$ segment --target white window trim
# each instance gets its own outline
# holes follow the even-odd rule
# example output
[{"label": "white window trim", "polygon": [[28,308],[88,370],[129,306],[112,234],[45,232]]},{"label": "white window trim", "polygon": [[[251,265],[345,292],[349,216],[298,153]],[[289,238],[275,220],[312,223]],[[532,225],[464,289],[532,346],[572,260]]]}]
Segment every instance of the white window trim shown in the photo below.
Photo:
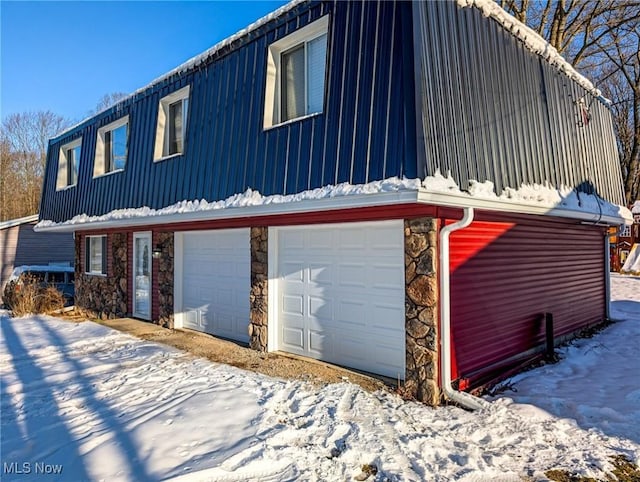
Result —
[{"label": "white window trim", "polygon": [[[267,129],[322,113],[323,112],[316,112],[285,121],[281,121],[281,104],[280,100],[281,96],[280,92],[281,88],[280,76],[281,68],[280,64],[281,54],[294,47],[299,44],[308,42],[316,38],[328,33],[329,15],[325,15],[319,19],[275,42],[270,45],[268,49],[266,72],[265,93],[264,129]],[[305,77],[305,90],[308,82]],[[326,64],[325,66],[325,76],[326,74]],[[305,66],[305,76],[307,75]]]},{"label": "white window trim", "polygon": [[[88,266],[85,266],[85,271],[84,269],[86,275],[99,276],[106,277],[108,273],[104,273],[101,271],[91,271],[91,265],[90,261]],[[92,236],[86,236],[85,240],[86,239],[98,238],[100,239],[105,238],[106,240],[106,235],[90,235]],[[86,261],[87,258],[91,259],[91,252],[85,254],[85,264],[87,264]],[[91,245],[91,241],[89,241],[88,248],[90,249]],[[104,257],[107,254],[104,252],[100,254]],[[108,241],[104,244],[108,246]],[[101,260],[101,266],[103,263],[102,258]],[[87,249],[86,244],[85,245],[85,249]]]},{"label": "white window trim", "polygon": [[620,237],[631,237],[632,234],[630,225],[626,225],[621,229],[620,233]]},{"label": "white window trim", "polygon": [[[139,318],[150,320],[152,311],[152,290],[153,284],[152,280],[153,272],[153,264],[152,253],[153,249],[152,234],[151,230],[144,232],[137,232],[133,234],[133,253],[132,276],[133,295],[132,306],[133,315]],[[136,311],[136,267],[138,258],[140,255],[136,250],[136,239],[147,239],[149,243],[149,251],[147,256],[148,260],[149,272],[149,313],[141,313]]]},{"label": "white window trim", "polygon": [[125,168],[128,163],[129,151],[128,147],[130,134],[129,116],[127,115],[98,129],[96,145],[96,152],[94,162],[93,176],[94,178],[122,171],[125,169],[115,169],[111,171],[105,172],[105,132],[112,131],[124,125],[127,125],[127,159],[125,163]]},{"label": "white window trim", "polygon": [[67,184],[69,164],[67,157],[67,150],[73,149],[82,145],[82,136],[72,141],[65,144],[60,147],[59,155],[56,187],[56,191],[62,191],[76,186],[78,181],[78,173],[76,173],[76,182],[73,184]]},{"label": "white window trim", "polygon": [[190,101],[186,114],[183,118],[183,152],[168,155],[164,155],[164,152],[168,152],[168,146],[169,140],[166,126],[168,115],[170,105],[178,101],[189,100],[190,90],[190,84],[164,97],[159,101],[153,161],[156,162],[183,155],[186,147],[186,135],[188,127],[187,120],[191,106]]}]

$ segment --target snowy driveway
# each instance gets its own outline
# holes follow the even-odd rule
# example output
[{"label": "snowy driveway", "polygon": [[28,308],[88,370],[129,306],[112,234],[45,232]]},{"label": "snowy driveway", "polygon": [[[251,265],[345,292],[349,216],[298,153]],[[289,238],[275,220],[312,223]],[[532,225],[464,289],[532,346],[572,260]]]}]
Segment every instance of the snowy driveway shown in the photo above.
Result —
[{"label": "snowy driveway", "polygon": [[640,461],[640,388],[637,349],[640,338],[640,278],[613,277],[614,316],[624,320],[597,336],[563,349],[564,361],[520,375],[511,381],[517,392],[507,391],[482,412],[471,413],[452,407],[433,409],[384,393],[370,394],[347,382],[318,389],[299,381],[283,381],[199,359],[159,344],[143,341],[91,322],[76,324],[47,317],[12,319],[2,315],[0,340],[2,459],[2,480],[48,480],[39,472],[62,470],[62,476],[49,475],[49,480],[264,480],[352,480],[366,463],[380,468],[375,480],[406,480],[461,481],[543,479],[545,470],[558,467],[601,478],[610,455],[621,453]]}]

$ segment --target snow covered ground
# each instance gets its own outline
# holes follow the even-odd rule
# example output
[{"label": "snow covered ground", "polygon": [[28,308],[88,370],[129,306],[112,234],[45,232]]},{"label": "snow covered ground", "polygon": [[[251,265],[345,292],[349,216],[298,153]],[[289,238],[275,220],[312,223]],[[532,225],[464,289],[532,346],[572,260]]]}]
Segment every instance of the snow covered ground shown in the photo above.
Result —
[{"label": "snow covered ground", "polygon": [[370,394],[349,383],[333,384],[318,390],[304,382],[280,380],[199,359],[162,345],[143,341],[90,322],[76,324],[47,317],[8,318],[4,313],[0,325],[2,480],[144,480],[217,481],[352,480],[361,473],[362,464],[375,464],[380,471],[369,480],[427,480],[434,481],[545,480],[545,470],[556,468],[602,478],[610,455],[623,454],[640,463],[640,364],[636,349],[640,340],[640,277],[612,276],[613,316],[621,321],[591,339],[581,340],[561,351],[564,360],[514,377],[500,396],[493,398],[489,408],[474,414],[455,407],[432,409],[387,393]]}]

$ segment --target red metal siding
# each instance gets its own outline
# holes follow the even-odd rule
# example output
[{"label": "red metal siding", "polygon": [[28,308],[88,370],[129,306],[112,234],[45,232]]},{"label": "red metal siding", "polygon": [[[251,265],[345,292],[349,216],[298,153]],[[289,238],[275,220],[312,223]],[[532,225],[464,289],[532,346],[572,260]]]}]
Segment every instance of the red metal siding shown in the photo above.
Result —
[{"label": "red metal siding", "polygon": [[240,216],[235,218],[176,223],[151,224],[144,226],[140,226],[81,231],[84,235],[95,234],[103,234],[107,232],[138,232],[152,229],[159,232],[223,229],[258,226],[287,226],[347,222],[357,222],[396,219],[413,218],[412,217],[457,215],[458,211],[450,210],[442,210],[434,206],[414,203],[354,208],[260,216]]},{"label": "red metal siding", "polygon": [[533,357],[544,345],[544,327],[543,314],[548,311],[554,315],[554,333],[556,337],[568,334],[587,326],[601,322],[605,316],[605,296],[604,229],[586,225],[542,221],[535,219],[524,221],[515,217],[512,223],[503,219],[499,222],[477,221],[468,228],[451,234],[451,315],[453,348],[452,379],[466,379],[473,387],[490,378],[497,368]]}]

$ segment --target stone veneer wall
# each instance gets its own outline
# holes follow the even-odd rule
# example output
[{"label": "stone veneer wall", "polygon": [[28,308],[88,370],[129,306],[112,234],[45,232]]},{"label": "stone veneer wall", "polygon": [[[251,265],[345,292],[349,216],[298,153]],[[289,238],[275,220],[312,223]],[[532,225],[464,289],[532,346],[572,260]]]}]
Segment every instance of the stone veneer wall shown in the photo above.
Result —
[{"label": "stone veneer wall", "polygon": [[174,328],[174,232],[159,232],[154,234],[154,247],[159,246],[162,251],[161,257],[153,264],[156,270],[153,274],[157,277],[158,301],[158,318],[157,323],[161,326],[169,328]]},{"label": "stone veneer wall", "polygon": [[405,253],[405,280],[406,286],[405,303],[406,325],[406,365],[405,388],[406,394],[430,405],[438,405],[440,401],[440,392],[438,382],[438,284],[436,269],[438,224],[436,219],[430,218],[405,220],[404,225]]},{"label": "stone veneer wall", "polygon": [[108,261],[107,276],[89,275],[85,273],[84,248],[85,236],[76,235],[75,244],[75,308],[85,316],[104,319],[111,319],[126,316],[127,310],[127,233],[115,233],[108,235],[106,255],[111,257]]},{"label": "stone veneer wall", "polygon": [[265,352],[267,349],[268,298],[268,227],[252,227],[250,237],[251,263],[250,313],[249,335],[250,339],[250,348]]}]

